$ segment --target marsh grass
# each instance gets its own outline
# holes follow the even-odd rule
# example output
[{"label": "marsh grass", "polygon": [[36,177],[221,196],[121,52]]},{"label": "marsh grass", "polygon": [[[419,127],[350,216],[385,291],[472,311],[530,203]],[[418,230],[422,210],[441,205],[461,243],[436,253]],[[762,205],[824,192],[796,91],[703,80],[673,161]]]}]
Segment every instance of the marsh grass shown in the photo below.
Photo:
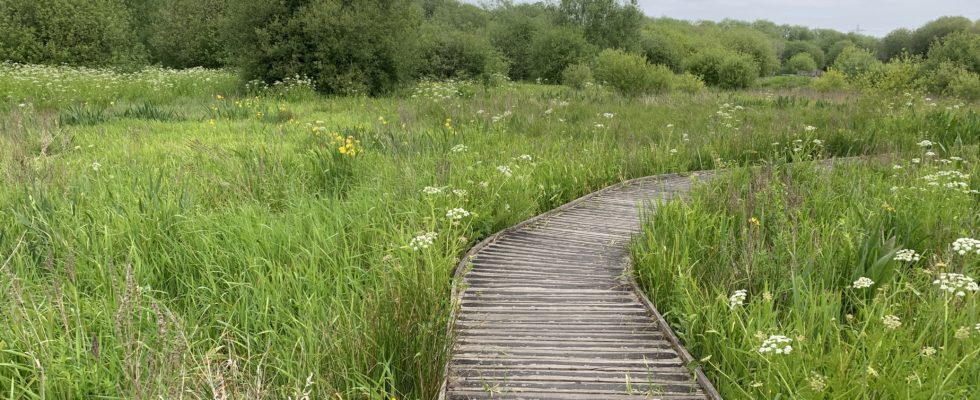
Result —
[{"label": "marsh grass", "polygon": [[[608,184],[650,174],[917,149],[924,132],[952,155],[977,144],[976,106],[946,101],[934,108],[917,99],[826,97],[805,100],[752,93],[716,92],[626,100],[600,87],[577,91],[558,87],[508,83],[493,88],[464,82],[430,83],[396,98],[318,97],[303,88],[240,90],[228,73],[217,71],[178,72],[150,71],[124,77],[99,71],[6,66],[0,77],[0,87],[10,89],[0,142],[0,258],[5,259],[0,287],[0,393],[12,398],[81,398],[97,396],[145,398],[434,398],[447,356],[450,278],[458,257],[478,239]],[[114,117],[83,124],[59,124],[57,115],[86,102]],[[360,141],[354,158],[341,154],[332,133]],[[428,249],[412,250],[410,241],[429,232],[437,233]],[[462,207],[470,215],[454,221],[446,213]],[[422,192],[426,186],[442,189],[436,195]],[[65,90],[45,89],[48,80]],[[124,113],[150,104],[148,111]]]}]

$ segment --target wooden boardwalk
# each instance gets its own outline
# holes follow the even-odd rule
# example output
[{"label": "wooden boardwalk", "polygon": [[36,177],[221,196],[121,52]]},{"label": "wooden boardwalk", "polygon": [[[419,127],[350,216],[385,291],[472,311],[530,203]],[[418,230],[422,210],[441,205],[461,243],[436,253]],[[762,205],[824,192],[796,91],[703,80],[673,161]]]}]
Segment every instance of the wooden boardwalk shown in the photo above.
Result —
[{"label": "wooden boardwalk", "polygon": [[689,191],[693,180],[691,176],[665,175],[633,180],[606,188],[498,233],[474,247],[459,265],[453,296],[458,306],[453,315],[455,342],[441,398],[448,399],[721,399],[699,368],[689,368],[693,360],[653,306],[639,290],[629,274],[629,238],[640,230],[640,207]]}]

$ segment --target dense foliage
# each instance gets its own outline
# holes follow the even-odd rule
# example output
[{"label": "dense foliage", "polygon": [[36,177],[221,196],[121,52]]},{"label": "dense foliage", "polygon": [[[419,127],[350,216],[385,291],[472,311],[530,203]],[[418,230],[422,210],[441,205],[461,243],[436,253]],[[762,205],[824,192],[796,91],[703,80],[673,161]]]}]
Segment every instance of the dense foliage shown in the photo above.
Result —
[{"label": "dense foliage", "polygon": [[879,39],[864,35],[760,21],[693,22],[644,17],[633,0],[560,0],[532,3],[499,2],[478,6],[453,0],[412,0],[378,1],[303,0],[259,3],[243,0],[87,0],[41,5],[33,1],[13,0],[0,3],[0,14],[11,16],[0,21],[0,53],[7,62],[135,67],[149,63],[169,67],[235,67],[247,80],[256,79],[270,84],[290,78],[313,79],[319,92],[381,94],[421,79],[472,78],[493,82],[506,75],[509,79],[558,83],[570,64],[594,64],[596,55],[608,48],[643,55],[649,64],[665,66],[676,73],[691,72],[713,87],[735,88],[753,84],[755,78],[836,68],[862,84],[854,88],[880,87],[881,69],[872,57],[883,63],[901,60],[919,63],[914,79],[916,86],[936,94],[967,95],[977,86],[980,24],[963,17],[942,17],[915,29],[898,29]]}]

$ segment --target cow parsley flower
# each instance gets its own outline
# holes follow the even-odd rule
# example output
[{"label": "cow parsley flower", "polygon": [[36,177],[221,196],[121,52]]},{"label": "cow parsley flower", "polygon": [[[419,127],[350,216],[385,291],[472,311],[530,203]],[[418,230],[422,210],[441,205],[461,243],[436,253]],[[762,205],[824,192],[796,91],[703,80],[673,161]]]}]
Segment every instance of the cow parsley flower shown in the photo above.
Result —
[{"label": "cow parsley flower", "polygon": [[457,144],[451,148],[451,151],[455,153],[465,152],[469,149],[466,145],[462,144]]},{"label": "cow parsley flower", "polygon": [[605,112],[607,113],[603,113],[603,117],[610,119],[614,117],[615,115],[613,113]]},{"label": "cow parsley flower", "polygon": [[888,330],[894,330],[898,328],[902,323],[900,318],[894,315],[887,315],[882,318],[883,323]]},{"label": "cow parsley flower", "polygon": [[969,292],[977,292],[980,288],[973,278],[957,273],[940,273],[939,278],[933,281],[933,284],[938,285],[940,290],[953,294],[958,297],[964,297]]},{"label": "cow parsley flower", "polygon": [[920,142],[916,144],[921,147],[931,147],[934,143],[929,140],[923,140],[921,141]]},{"label": "cow parsley flower", "polygon": [[747,297],[747,291],[742,289],[735,291],[730,297],[728,301],[730,309],[734,309],[735,307],[744,305],[745,300]]},{"label": "cow parsley flower", "polygon": [[871,287],[874,283],[875,282],[866,277],[860,277],[860,278],[853,282],[852,287],[856,289],[861,289]]},{"label": "cow parsley flower", "polygon": [[921,260],[921,255],[917,253],[911,249],[902,249],[897,252],[893,260],[897,261],[906,262],[915,262]]},{"label": "cow parsley flower", "polygon": [[468,192],[466,190],[462,189],[455,189],[451,191],[455,195],[459,197],[463,197],[467,196]]},{"label": "cow parsley flower", "polygon": [[966,255],[967,253],[974,252],[977,254],[980,254],[980,240],[969,238],[960,238],[955,240],[952,246],[954,251],[960,255]]},{"label": "cow parsley flower", "polygon": [[811,132],[817,129],[815,126],[807,125],[806,126],[805,124],[804,129],[807,132]]},{"label": "cow parsley flower", "polygon": [[427,195],[433,195],[440,194],[443,192],[443,188],[430,186],[426,186],[420,191],[423,193]]},{"label": "cow parsley flower", "polygon": [[928,346],[926,347],[925,347],[920,350],[920,354],[925,357],[930,357],[936,354],[937,350],[934,347]]},{"label": "cow parsley flower", "polygon": [[955,332],[954,337],[959,340],[963,340],[969,338],[971,334],[970,329],[966,326],[960,326]]},{"label": "cow parsley flower", "polygon": [[439,235],[435,232],[428,232],[421,235],[416,236],[410,241],[409,246],[412,250],[417,251],[421,251],[429,248],[433,243],[433,242]]},{"label": "cow parsley flower", "polygon": [[771,335],[763,342],[758,351],[763,354],[769,353],[771,352],[777,354],[789,354],[792,352],[793,348],[790,343],[794,340],[782,335]]},{"label": "cow parsley flower", "polygon": [[471,216],[469,212],[462,208],[454,208],[447,211],[446,217],[452,220],[457,221],[469,216]]},{"label": "cow parsley flower", "polygon": [[508,166],[504,165],[501,165],[495,168],[502,174],[507,177],[511,177],[513,174],[512,170]]},{"label": "cow parsley flower", "polygon": [[96,161],[91,164],[91,167],[93,171],[98,172],[101,168],[102,165],[98,162]]},{"label": "cow parsley flower", "polygon": [[517,158],[522,161],[526,161],[528,162],[533,161],[533,157],[531,155],[527,154],[523,154],[517,157]]}]

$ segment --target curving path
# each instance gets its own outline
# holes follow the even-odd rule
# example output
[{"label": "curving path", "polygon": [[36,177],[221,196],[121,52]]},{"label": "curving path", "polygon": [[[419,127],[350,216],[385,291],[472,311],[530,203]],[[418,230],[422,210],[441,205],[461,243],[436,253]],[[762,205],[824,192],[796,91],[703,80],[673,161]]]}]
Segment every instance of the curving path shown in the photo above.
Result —
[{"label": "curving path", "polygon": [[[654,208],[657,201],[688,192],[694,180],[692,176],[664,175],[629,181],[598,191],[494,235],[474,247],[459,265],[454,296],[458,306],[453,317],[455,341],[441,398],[448,399],[721,399],[699,368],[690,369],[691,357],[627,272],[630,263],[628,246],[631,236],[640,231],[640,206]],[[712,176],[708,173],[699,173],[701,179]]]}]

